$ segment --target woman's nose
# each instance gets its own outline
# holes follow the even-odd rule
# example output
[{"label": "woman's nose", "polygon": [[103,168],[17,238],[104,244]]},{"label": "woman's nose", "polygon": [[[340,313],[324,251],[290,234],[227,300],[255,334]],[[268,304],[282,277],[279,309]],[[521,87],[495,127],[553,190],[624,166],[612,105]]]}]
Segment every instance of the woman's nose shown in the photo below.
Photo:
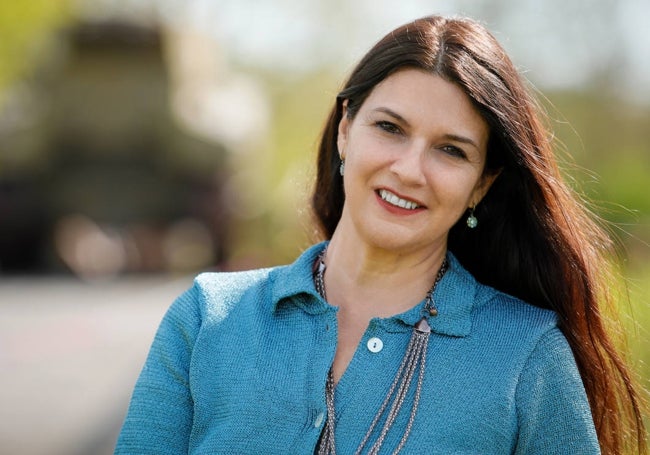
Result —
[{"label": "woman's nose", "polygon": [[422,160],[424,152],[424,146],[416,143],[410,145],[403,150],[399,152],[396,158],[392,163],[390,167],[391,172],[392,172],[401,179],[403,183],[413,185],[420,185],[425,183],[425,177],[423,171],[423,164]]}]

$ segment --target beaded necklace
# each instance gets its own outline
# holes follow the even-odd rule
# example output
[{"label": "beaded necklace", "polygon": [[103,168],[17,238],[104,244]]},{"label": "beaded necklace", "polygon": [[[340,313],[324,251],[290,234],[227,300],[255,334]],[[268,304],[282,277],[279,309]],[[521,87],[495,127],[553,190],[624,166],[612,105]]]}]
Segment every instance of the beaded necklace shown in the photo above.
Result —
[{"label": "beaded necklace", "polygon": [[[407,347],[402,361],[384,401],[377,412],[366,434],[356,450],[355,455],[359,455],[369,442],[377,424],[388,409],[386,420],[379,435],[369,450],[368,455],[377,455],[383,444],[388,433],[401,410],[408,391],[417,371],[417,383],[409,420],[403,436],[393,454],[399,453],[407,441],[418,409],[424,375],[428,343],[431,329],[424,315],[414,327],[410,341]],[[334,384],[331,368],[327,378],[325,393],[327,412],[327,419],[317,449],[317,455],[336,455],[334,427],[335,427]],[[438,312],[433,298],[433,294],[437,285],[444,275],[448,268],[448,262],[445,257],[432,286],[427,293],[423,311],[428,313],[432,316],[437,316]],[[326,249],[321,252],[316,261],[314,279],[316,290],[324,300],[327,300],[324,283],[324,276],[326,269],[324,261]]]}]

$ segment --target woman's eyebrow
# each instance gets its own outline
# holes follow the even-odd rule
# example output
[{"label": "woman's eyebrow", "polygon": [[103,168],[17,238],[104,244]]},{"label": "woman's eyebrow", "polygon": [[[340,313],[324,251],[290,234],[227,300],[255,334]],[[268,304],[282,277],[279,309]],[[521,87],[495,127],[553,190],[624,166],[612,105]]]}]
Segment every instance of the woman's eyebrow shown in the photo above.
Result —
[{"label": "woman's eyebrow", "polygon": [[409,123],[406,119],[396,112],[386,107],[378,107],[372,110],[376,112],[381,112],[393,117],[403,123],[407,125],[409,125]]}]

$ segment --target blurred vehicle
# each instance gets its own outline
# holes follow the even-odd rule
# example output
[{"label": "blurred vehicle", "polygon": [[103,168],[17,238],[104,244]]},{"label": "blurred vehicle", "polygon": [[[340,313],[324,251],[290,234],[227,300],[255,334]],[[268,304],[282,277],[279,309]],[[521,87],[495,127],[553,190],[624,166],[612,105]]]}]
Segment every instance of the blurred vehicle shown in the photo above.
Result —
[{"label": "blurred vehicle", "polygon": [[107,276],[135,272],[188,271],[215,266],[226,260],[229,211],[224,196],[228,171],[226,146],[191,134],[176,124],[170,109],[170,77],[163,36],[156,28],[117,22],[86,22],[65,31],[34,74],[11,89],[6,106],[0,116],[0,274],[22,274],[70,272],[83,277]]}]

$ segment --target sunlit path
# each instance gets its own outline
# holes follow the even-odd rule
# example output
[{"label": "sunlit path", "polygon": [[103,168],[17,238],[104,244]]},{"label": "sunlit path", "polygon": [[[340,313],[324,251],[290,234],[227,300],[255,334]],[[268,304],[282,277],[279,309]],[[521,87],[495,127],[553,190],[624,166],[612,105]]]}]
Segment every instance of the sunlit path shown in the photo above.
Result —
[{"label": "sunlit path", "polygon": [[0,443],[3,453],[82,455],[112,453],[114,441],[127,406],[131,391],[157,326],[166,309],[177,295],[191,284],[191,279],[145,278],[91,284],[67,279],[3,279],[0,283],[0,432]]}]

